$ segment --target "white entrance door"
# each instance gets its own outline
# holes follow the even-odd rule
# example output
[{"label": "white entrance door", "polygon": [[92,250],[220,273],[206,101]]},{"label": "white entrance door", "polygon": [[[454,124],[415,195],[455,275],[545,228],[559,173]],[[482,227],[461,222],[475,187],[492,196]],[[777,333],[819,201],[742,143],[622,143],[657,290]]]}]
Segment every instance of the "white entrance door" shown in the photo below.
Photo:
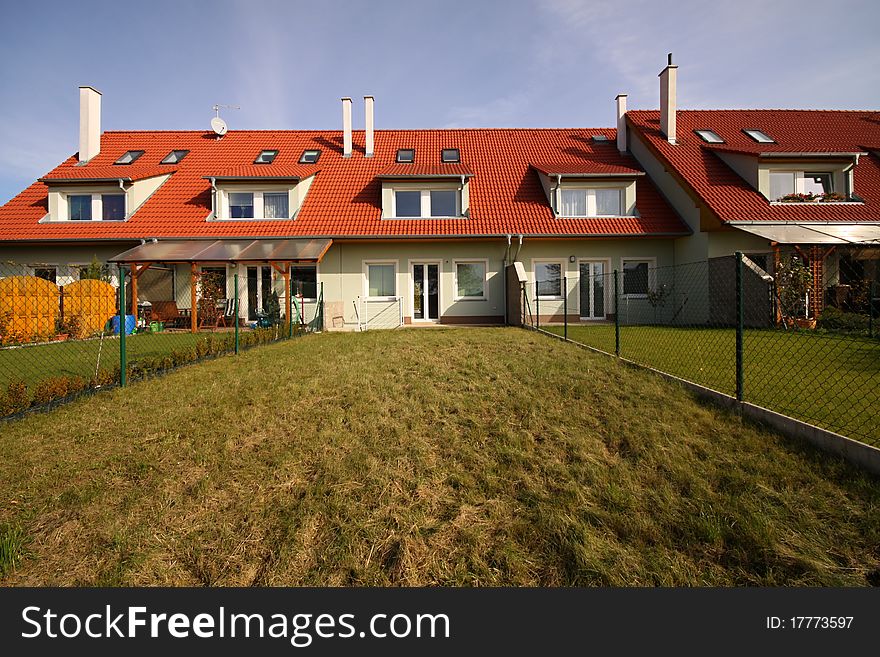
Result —
[{"label": "white entrance door", "polygon": [[580,261],[579,277],[580,299],[580,316],[582,320],[590,320],[605,319],[606,313],[605,305],[606,295],[606,261],[589,261]]},{"label": "white entrance door", "polygon": [[413,321],[435,321],[439,319],[439,265],[434,263],[414,263],[412,267],[413,287]]}]

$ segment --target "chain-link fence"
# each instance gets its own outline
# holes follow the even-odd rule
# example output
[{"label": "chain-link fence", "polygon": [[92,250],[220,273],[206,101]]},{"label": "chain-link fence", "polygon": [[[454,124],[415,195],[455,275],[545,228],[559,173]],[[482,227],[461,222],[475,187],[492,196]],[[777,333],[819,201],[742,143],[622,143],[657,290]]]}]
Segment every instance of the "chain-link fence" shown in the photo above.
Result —
[{"label": "chain-link fence", "polygon": [[0,263],[0,418],[65,401],[83,393],[127,383],[134,379],[152,376],[189,363],[324,329],[323,287],[310,280],[298,280],[291,269],[286,276],[267,267],[254,267],[261,275],[231,273],[224,267],[187,267],[183,277],[174,266],[114,267],[95,262],[83,267],[38,266]]},{"label": "chain-link fence", "polygon": [[542,267],[537,280],[522,285],[523,323],[717,391],[861,441],[880,446],[880,280],[880,249],[793,249],[758,255],[715,258],[704,262],[657,268],[648,260],[625,261],[623,269],[611,271],[607,261],[581,262],[577,274],[562,271],[561,264]]}]

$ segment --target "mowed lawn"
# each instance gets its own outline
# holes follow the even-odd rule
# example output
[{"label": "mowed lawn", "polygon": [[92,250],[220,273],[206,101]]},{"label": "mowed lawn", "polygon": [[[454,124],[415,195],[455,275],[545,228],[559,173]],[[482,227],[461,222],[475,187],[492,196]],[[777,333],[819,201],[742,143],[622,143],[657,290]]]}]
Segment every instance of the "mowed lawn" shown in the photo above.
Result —
[{"label": "mowed lawn", "polygon": [[857,585],[880,584],[880,482],[838,460],[694,402],[681,388],[602,356],[521,329],[418,329],[310,336],[183,368],[163,377],[82,399],[53,411],[0,425],[0,539],[5,551],[3,585]]},{"label": "mowed lawn", "polygon": [[[73,340],[15,348],[0,349],[0,387],[5,388],[10,382],[19,381],[32,385],[51,376],[78,376],[88,379],[94,376],[97,368],[114,371],[120,364],[120,345],[118,335],[101,339]],[[193,347],[198,340],[207,337],[208,333],[164,332],[155,334],[147,333],[127,336],[126,347],[129,363],[141,358],[166,355],[177,349],[187,349]],[[221,332],[214,336],[223,336]]]},{"label": "mowed lawn", "polygon": [[[752,330],[744,331],[744,397],[747,401],[843,434],[880,447],[880,340],[800,331]],[[642,326],[621,326],[621,356],[730,395],[736,395],[736,338],[734,329],[710,329]],[[568,338],[613,354],[615,349],[615,328],[608,324],[568,326]],[[563,335],[563,326],[542,327],[558,335]]]}]

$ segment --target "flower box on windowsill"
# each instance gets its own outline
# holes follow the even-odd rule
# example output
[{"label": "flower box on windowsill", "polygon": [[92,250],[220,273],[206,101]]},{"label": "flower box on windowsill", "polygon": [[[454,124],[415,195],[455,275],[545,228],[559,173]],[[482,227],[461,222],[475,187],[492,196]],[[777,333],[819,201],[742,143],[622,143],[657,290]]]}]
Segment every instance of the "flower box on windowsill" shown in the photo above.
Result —
[{"label": "flower box on windowsill", "polygon": [[775,202],[779,203],[837,203],[848,202],[850,199],[840,193],[832,192],[824,194],[815,194],[811,193],[803,194],[789,194],[782,197]]}]

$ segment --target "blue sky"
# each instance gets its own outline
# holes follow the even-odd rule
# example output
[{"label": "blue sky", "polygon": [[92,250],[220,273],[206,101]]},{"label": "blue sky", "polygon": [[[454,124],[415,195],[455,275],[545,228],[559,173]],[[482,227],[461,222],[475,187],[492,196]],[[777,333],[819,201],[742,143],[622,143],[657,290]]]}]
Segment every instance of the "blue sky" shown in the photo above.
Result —
[{"label": "blue sky", "polygon": [[679,67],[679,106],[683,108],[774,108],[880,109],[880,41],[876,37],[880,4],[873,2],[781,1],[695,2],[548,0],[310,0],[98,2],[4,2],[0,73],[0,204],[77,150],[78,85],[91,84],[103,92],[103,129],[207,129],[214,102],[242,107],[222,112],[231,129],[341,129],[340,96],[354,97],[354,128],[363,127],[362,95],[376,95],[376,128],[487,126],[613,126],[615,94],[628,92],[630,108],[657,108],[659,92],[658,74],[671,50]]}]

